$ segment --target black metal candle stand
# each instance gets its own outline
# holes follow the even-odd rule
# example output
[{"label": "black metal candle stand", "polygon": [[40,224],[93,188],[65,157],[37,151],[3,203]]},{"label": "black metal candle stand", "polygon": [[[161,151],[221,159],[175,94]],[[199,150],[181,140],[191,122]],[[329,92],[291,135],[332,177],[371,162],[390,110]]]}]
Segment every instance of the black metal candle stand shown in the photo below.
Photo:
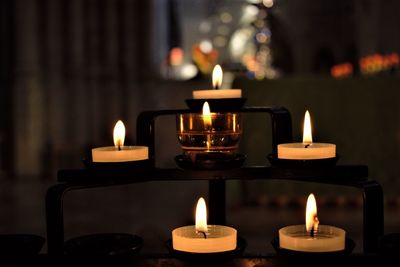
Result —
[{"label": "black metal candle stand", "polygon": [[82,236],[77,237],[66,241],[64,247],[66,255],[83,256],[106,256],[129,255],[135,254],[139,253],[143,245],[143,239],[140,237],[135,235],[124,233],[101,233],[99,234],[93,234]]},{"label": "black metal candle stand", "polygon": [[246,156],[241,154],[227,155],[223,153],[211,153],[207,154],[195,154],[190,156],[188,155],[176,155],[175,160],[177,166],[183,169],[196,170],[219,170],[236,168],[240,168],[243,164],[245,162]]},{"label": "black metal candle stand", "polygon": [[29,234],[0,234],[0,258],[5,257],[20,257],[33,256],[39,254],[46,240],[41,236]]},{"label": "black metal candle stand", "polygon": [[[155,141],[156,119],[161,116],[169,116],[184,113],[192,113],[193,109],[182,109],[180,110],[163,110],[142,112],[137,119],[137,145],[149,146],[149,160],[150,166],[135,168],[105,168],[91,165],[84,169],[70,170],[59,170],[58,175],[58,182],[49,188],[46,198],[46,212],[48,251],[49,255],[61,258],[65,255],[64,244],[64,225],[63,202],[66,192],[74,190],[82,190],[90,188],[158,181],[158,182],[203,180],[209,182],[209,223],[224,225],[226,220],[225,185],[226,180],[286,180],[330,184],[356,188],[361,191],[363,198],[363,247],[364,255],[376,254],[378,250],[378,240],[383,234],[383,193],[380,184],[368,178],[368,168],[364,166],[344,166],[333,164],[319,164],[311,166],[283,165],[241,167],[238,165],[231,168],[222,168],[213,166],[212,168],[193,168],[189,167],[177,168],[156,168]],[[292,142],[292,125],[290,113],[286,108],[278,107],[243,107],[234,112],[249,113],[262,113],[271,118],[272,142],[272,155],[277,155],[277,144]],[[221,266],[242,266],[254,260],[251,259],[243,259],[239,256],[232,255],[232,261],[227,265],[222,264]],[[256,257],[258,261],[270,266],[281,266],[280,261],[270,257],[262,258]],[[367,260],[350,257],[349,261],[372,262]],[[169,257],[172,266],[176,263],[171,257],[172,253]],[[145,260],[149,258],[145,255],[140,255]],[[148,256],[152,258],[163,258],[155,256]],[[356,264],[350,266],[360,266]]]}]

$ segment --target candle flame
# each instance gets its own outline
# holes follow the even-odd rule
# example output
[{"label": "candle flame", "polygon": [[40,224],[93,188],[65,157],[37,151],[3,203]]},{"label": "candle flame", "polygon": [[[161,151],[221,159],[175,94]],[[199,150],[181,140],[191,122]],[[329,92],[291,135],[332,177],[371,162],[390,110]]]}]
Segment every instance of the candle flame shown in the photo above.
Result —
[{"label": "candle flame", "polygon": [[217,64],[214,68],[213,71],[212,76],[212,80],[213,86],[215,89],[219,89],[221,87],[223,78],[223,72],[221,66]]},{"label": "candle flame", "polygon": [[207,228],[207,211],[206,204],[204,198],[201,197],[198,201],[197,203],[196,210],[195,227],[197,233],[198,232],[207,233],[208,229]]},{"label": "candle flame", "polygon": [[306,145],[311,145],[312,143],[312,138],[311,121],[309,111],[307,110],[305,114],[304,120],[303,131],[303,144]]},{"label": "candle flame", "polygon": [[120,120],[119,119],[114,128],[113,136],[114,140],[114,144],[116,148],[119,148],[123,146],[124,145],[125,133],[125,127],[122,121]]},{"label": "candle flame", "polygon": [[306,222],[306,228],[307,232],[313,231],[316,232],[318,228],[319,223],[317,215],[317,209],[316,200],[314,194],[311,193],[308,198],[307,200],[306,211],[306,218],[305,216]]},{"label": "candle flame", "polygon": [[203,104],[203,106],[202,110],[204,126],[207,128],[211,127],[212,123],[211,117],[211,113],[209,105],[207,101]]}]

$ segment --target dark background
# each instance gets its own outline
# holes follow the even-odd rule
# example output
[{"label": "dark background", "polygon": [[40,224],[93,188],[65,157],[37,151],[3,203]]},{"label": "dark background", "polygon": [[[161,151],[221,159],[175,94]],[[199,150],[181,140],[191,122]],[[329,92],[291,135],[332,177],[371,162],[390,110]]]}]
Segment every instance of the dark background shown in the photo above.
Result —
[{"label": "dark background", "polygon": [[[191,90],[211,87],[209,75],[200,75],[184,82],[163,75],[162,69],[170,49],[179,45],[186,51],[201,38],[197,28],[202,19],[230,10],[234,17],[249,3],[245,1],[210,1],[160,0],[144,1],[122,0],[2,0],[0,4],[0,191],[0,230],[5,233],[26,232],[45,235],[44,198],[46,189],[55,182],[57,169],[82,167],[81,159],[90,148],[112,144],[112,127],[117,119],[122,119],[127,127],[127,143],[135,144],[135,120],[140,111],[185,107],[184,100],[191,97]],[[373,75],[362,75],[357,67],[359,58],[378,53],[400,53],[400,17],[395,13],[400,7],[399,1],[360,0],[320,1],[316,0],[298,1],[276,0],[266,21],[272,33],[271,41],[272,67],[280,71],[277,79],[250,80],[243,69],[226,55],[224,47],[218,47],[224,69],[234,74],[233,86],[242,88],[248,105],[280,105],[288,107],[293,117],[294,138],[300,141],[302,119],[305,109],[310,109],[313,116],[315,140],[336,143],[342,164],[367,164],[370,169],[370,177],[379,181],[384,187],[386,203],[386,232],[399,231],[400,184],[397,165],[400,159],[399,73],[396,68]],[[74,193],[66,201],[66,223],[67,237],[92,232],[115,231],[140,233],[148,239],[147,251],[162,250],[162,242],[173,228],[191,222],[194,203],[199,196],[207,194],[207,183],[180,183],[147,184]],[[312,191],[319,195],[321,204],[333,202],[334,208],[321,210],[320,222],[342,226],[359,239],[361,218],[360,194],[356,191],[312,184],[265,182],[229,182],[228,187],[229,221],[250,240],[250,251],[264,251],[276,229],[289,224],[302,223],[304,198]],[[247,165],[268,164],[265,157],[271,150],[269,123],[261,124],[259,116],[247,117],[240,150],[248,155]],[[175,134],[174,117],[158,121],[157,144],[157,165],[174,166],[173,157],[181,152]],[[337,80],[330,76],[331,66],[349,61],[354,67],[353,76]],[[244,25],[234,24],[232,30]]]}]

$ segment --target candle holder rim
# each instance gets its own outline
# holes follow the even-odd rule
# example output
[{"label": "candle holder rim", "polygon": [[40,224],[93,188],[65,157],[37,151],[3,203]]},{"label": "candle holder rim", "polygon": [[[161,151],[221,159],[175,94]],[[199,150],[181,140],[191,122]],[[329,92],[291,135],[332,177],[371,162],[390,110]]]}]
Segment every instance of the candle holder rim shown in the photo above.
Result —
[{"label": "candle holder rim", "polygon": [[[343,229],[339,227],[325,224],[319,224],[318,228],[317,233],[319,232],[324,233],[324,232],[328,233],[332,230],[334,229],[344,234],[347,232]],[[294,224],[296,225],[291,225],[285,226],[279,229],[278,232],[280,233],[282,232],[289,233],[289,231],[291,231],[295,230],[295,232],[297,232],[301,230],[306,230],[306,226],[303,224]]]},{"label": "candle holder rim", "polygon": [[226,116],[236,114],[236,115],[240,115],[240,112],[238,111],[216,112],[212,111],[211,110],[210,114],[203,114],[201,110],[200,112],[181,113],[177,113],[176,116],[178,117],[182,116],[185,117],[193,116],[191,117],[198,117],[202,119],[204,117],[213,117],[211,118]]}]

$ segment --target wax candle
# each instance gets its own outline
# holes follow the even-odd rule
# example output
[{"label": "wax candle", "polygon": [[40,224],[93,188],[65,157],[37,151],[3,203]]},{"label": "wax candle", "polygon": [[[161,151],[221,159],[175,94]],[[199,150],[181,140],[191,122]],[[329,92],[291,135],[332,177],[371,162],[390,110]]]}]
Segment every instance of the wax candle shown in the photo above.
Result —
[{"label": "wax candle", "polygon": [[303,143],[292,143],[278,144],[278,159],[303,160],[308,160],[321,159],[332,158],[336,157],[336,145],[327,143],[313,143],[312,138],[311,124],[310,115],[307,109],[305,116],[303,130]]},{"label": "wax candle", "polygon": [[177,228],[172,231],[172,242],[174,250],[195,253],[215,253],[234,250],[236,248],[237,240],[237,230],[231,227],[218,225],[207,225],[207,213],[205,201],[202,197],[197,202],[196,212],[195,225],[181,227]]},{"label": "wax candle", "polygon": [[102,147],[92,149],[92,158],[93,162],[126,162],[133,161],[144,160],[148,159],[148,146],[124,146],[125,132],[125,127],[122,121],[120,119],[116,124],[114,128],[113,136],[114,140],[114,146]]},{"label": "wax candle", "polygon": [[216,65],[213,70],[212,78],[213,84],[214,89],[200,90],[196,90],[192,92],[193,98],[196,99],[213,99],[234,98],[241,98],[241,89],[220,89],[220,88],[222,84],[223,77],[223,73],[222,69],[220,65]]},{"label": "wax candle", "polygon": [[317,207],[315,198],[313,194],[310,194],[307,201],[306,214],[306,225],[295,225],[284,227],[279,230],[279,244],[281,248],[290,250],[306,252],[328,252],[341,251],[345,249],[345,231],[342,229],[337,227],[326,225],[319,225],[319,221],[317,215]]}]

